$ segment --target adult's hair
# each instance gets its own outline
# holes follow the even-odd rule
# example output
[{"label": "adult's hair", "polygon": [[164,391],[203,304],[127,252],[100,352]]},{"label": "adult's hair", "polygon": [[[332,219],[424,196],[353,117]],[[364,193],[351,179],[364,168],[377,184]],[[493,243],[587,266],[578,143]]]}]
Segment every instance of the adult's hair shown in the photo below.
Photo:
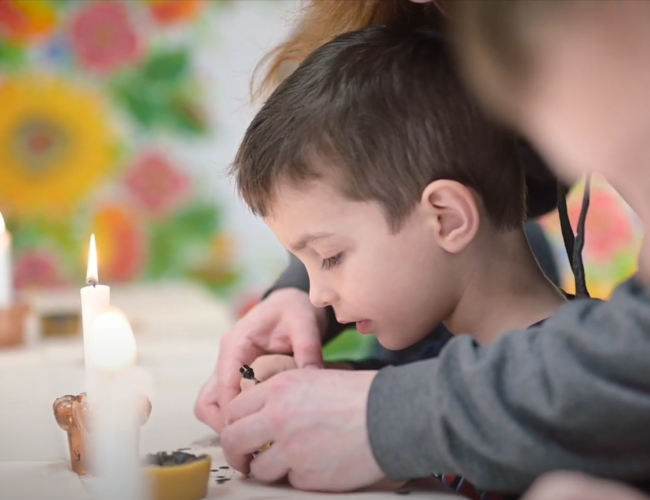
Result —
[{"label": "adult's hair", "polygon": [[425,4],[418,4],[408,0],[310,0],[300,11],[295,25],[289,37],[285,41],[265,55],[258,65],[251,83],[253,97],[266,98],[274,88],[313,51],[341,34],[373,26],[386,26],[406,28],[416,28],[427,26],[442,31],[444,18],[443,3],[449,0],[438,0]]},{"label": "adult's hair", "polygon": [[461,62],[460,66],[472,89],[493,114],[510,123],[516,122],[522,99],[521,95],[530,80],[536,52],[544,42],[545,35],[550,36],[547,28],[551,21],[566,23],[570,9],[574,10],[599,8],[599,2],[577,2],[562,0],[464,0],[451,6],[456,51]]}]

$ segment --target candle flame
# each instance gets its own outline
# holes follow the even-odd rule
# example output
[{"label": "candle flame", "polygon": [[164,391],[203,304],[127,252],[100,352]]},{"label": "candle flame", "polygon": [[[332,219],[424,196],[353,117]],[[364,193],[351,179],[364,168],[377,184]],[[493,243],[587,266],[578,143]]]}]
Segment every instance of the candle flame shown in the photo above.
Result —
[{"label": "candle flame", "polygon": [[5,222],[3,217],[1,213],[0,214],[0,233],[1,233],[5,232],[6,228]]},{"label": "candle flame", "polygon": [[98,282],[98,272],[97,255],[95,239],[95,235],[91,234],[90,243],[88,258],[87,273],[86,282],[90,284],[96,285]]},{"label": "candle flame", "polygon": [[128,320],[124,314],[117,308],[111,308],[97,316],[92,329],[92,341],[89,354],[92,363],[99,368],[109,371],[117,371],[133,363],[136,355],[136,345],[132,330]]}]

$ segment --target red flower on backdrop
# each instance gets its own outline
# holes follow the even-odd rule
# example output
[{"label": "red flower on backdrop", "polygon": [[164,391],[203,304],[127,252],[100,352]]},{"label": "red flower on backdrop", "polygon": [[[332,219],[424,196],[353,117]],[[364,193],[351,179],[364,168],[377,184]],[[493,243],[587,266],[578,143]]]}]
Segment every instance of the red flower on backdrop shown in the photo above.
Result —
[{"label": "red flower on backdrop", "polygon": [[[585,252],[588,256],[601,262],[609,262],[621,252],[630,250],[634,245],[636,235],[632,220],[624,207],[624,203],[619,196],[606,187],[596,185],[591,189],[590,204],[585,226]],[[582,202],[582,196],[572,197],[569,203],[569,214],[574,230],[577,226]]]},{"label": "red flower on backdrop", "polygon": [[2,0],[0,3],[0,38],[19,43],[27,43],[39,40],[49,35],[52,31],[56,22],[56,16],[53,6],[48,2],[44,0]]},{"label": "red flower on backdrop", "polygon": [[161,24],[170,24],[184,21],[193,18],[206,3],[202,0],[149,0],[148,3],[152,16]]},{"label": "red flower on backdrop", "polygon": [[147,152],[137,161],[126,175],[125,184],[140,206],[149,213],[155,215],[161,215],[167,213],[177,207],[185,201],[190,191],[190,181],[187,175],[179,170],[169,162],[167,158],[158,152]]},{"label": "red flower on backdrop", "polygon": [[100,280],[117,281],[126,281],[136,278],[143,270],[146,254],[146,243],[142,228],[138,225],[132,214],[119,205],[108,205],[99,210],[95,216],[93,226],[96,235]]},{"label": "red flower on backdrop", "polygon": [[124,3],[113,0],[108,0],[90,2],[82,6],[73,21],[71,31],[74,51],[79,59],[87,68],[103,72],[110,71],[129,64],[136,60],[140,54],[140,44],[133,23],[129,17],[127,8]]},{"label": "red flower on backdrop", "polygon": [[64,283],[56,256],[44,250],[28,250],[20,254],[16,262],[14,272],[14,280],[16,288],[37,287],[52,287],[60,285]]}]

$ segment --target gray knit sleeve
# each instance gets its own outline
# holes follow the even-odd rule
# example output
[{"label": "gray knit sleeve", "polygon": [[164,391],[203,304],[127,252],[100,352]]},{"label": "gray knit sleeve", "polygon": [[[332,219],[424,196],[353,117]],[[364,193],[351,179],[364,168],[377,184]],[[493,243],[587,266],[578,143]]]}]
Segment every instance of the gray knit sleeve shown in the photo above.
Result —
[{"label": "gray knit sleeve", "polygon": [[369,395],[367,421],[370,441],[376,459],[388,477],[396,480],[428,476],[432,473],[449,473],[462,475],[480,489],[520,493],[540,474],[555,469],[573,469],[600,476],[632,481],[650,478],[650,298],[644,287],[635,278],[618,288],[609,302],[578,300],[567,304],[541,326],[524,331],[507,333],[491,346],[480,348],[465,334],[451,340],[436,359],[381,370],[374,381]]}]

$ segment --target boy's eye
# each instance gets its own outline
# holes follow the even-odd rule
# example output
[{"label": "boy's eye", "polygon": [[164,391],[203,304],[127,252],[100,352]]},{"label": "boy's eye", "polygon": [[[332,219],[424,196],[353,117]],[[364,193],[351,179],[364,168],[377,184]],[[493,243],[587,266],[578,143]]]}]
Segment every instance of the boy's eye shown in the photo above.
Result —
[{"label": "boy's eye", "polygon": [[324,270],[328,270],[336,266],[340,263],[341,259],[342,253],[340,253],[332,257],[325,259],[322,260],[322,263],[321,268]]}]

